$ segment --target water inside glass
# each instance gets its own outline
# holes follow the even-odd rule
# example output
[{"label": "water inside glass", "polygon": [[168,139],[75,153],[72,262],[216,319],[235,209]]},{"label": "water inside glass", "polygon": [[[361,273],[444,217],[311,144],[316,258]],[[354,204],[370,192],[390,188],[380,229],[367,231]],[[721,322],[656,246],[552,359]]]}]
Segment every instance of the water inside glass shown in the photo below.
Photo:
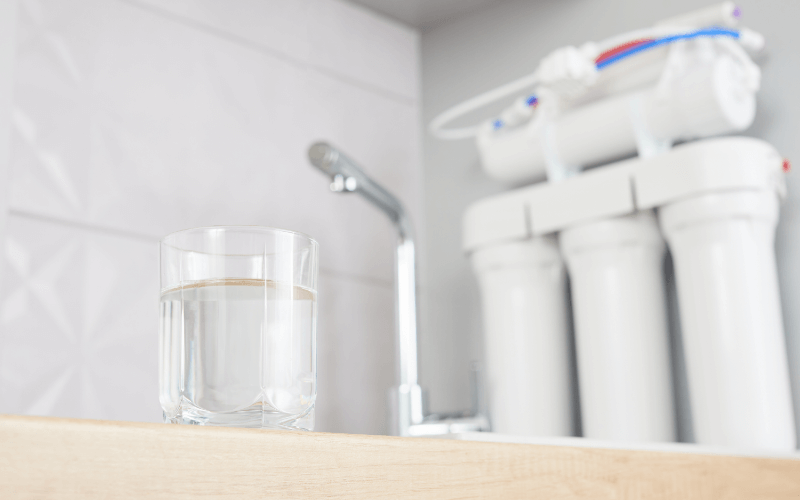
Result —
[{"label": "water inside glass", "polygon": [[160,303],[161,327],[161,402],[167,422],[207,425],[225,425],[241,427],[274,427],[292,429],[313,429],[315,394],[315,349],[316,291],[288,283],[259,279],[213,279],[190,283],[162,292]]}]

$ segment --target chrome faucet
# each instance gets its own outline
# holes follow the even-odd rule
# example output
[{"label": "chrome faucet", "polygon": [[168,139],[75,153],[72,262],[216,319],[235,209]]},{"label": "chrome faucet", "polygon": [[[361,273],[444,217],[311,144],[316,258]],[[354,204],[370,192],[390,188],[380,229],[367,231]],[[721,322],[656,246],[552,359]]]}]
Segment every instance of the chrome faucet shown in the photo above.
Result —
[{"label": "chrome faucet", "polygon": [[439,435],[460,432],[489,430],[488,420],[478,409],[478,405],[471,411],[449,415],[437,414],[426,415],[422,388],[418,382],[418,351],[415,248],[412,222],[397,198],[367,176],[361,168],[337,149],[324,142],[312,144],[308,152],[310,162],[331,178],[331,191],[346,193],[355,192],[384,212],[394,224],[398,235],[395,260],[395,320],[397,351],[398,383],[390,392],[391,419],[390,426],[393,434],[403,436],[422,436]]}]

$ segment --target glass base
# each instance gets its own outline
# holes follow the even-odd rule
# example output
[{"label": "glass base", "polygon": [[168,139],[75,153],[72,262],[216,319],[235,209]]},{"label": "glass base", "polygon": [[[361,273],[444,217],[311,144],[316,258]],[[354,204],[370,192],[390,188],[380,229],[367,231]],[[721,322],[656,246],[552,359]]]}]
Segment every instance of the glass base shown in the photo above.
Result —
[{"label": "glass base", "polygon": [[258,404],[243,410],[231,412],[210,412],[184,401],[178,410],[177,414],[173,416],[164,412],[164,423],[179,424],[251,428],[312,431],[314,426],[315,405],[313,404],[301,414],[292,414],[278,411],[272,408],[267,409]]}]

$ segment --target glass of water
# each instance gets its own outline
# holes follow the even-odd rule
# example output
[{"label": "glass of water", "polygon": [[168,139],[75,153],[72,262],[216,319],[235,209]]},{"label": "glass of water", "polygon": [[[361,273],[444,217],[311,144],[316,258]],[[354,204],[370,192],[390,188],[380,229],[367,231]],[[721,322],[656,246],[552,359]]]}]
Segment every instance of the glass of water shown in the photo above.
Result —
[{"label": "glass of water", "polygon": [[318,243],[308,236],[287,230],[253,226],[221,226],[190,229],[170,234],[160,242],[161,291],[160,296],[160,396],[165,422],[204,425],[313,430],[316,388],[316,294],[318,267]]}]

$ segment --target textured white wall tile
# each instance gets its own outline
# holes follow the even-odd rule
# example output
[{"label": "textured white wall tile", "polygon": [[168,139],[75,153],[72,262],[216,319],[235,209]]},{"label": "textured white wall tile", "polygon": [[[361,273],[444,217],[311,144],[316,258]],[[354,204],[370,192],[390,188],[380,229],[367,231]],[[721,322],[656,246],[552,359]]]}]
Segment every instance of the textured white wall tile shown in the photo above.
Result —
[{"label": "textured white wall tile", "polygon": [[176,15],[239,39],[256,44],[268,50],[279,52],[300,61],[307,61],[309,52],[309,44],[307,15],[309,0],[127,0],[133,3],[138,3]]},{"label": "textured white wall tile", "polygon": [[395,382],[393,295],[391,288],[321,274],[319,282],[318,371],[317,430],[350,433],[383,434],[387,432],[387,411],[388,391]]},{"label": "textured white wall tile", "polygon": [[343,78],[376,87],[410,101],[417,101],[419,94],[418,46],[419,34],[412,29],[389,20],[360,7],[337,0],[126,0],[161,10],[258,45],[268,50],[279,52],[300,62],[324,69]]},{"label": "textured white wall tile", "polygon": [[[385,219],[359,200],[345,199],[327,193],[327,181],[310,167],[304,154],[313,139],[328,138],[365,164],[371,174],[400,196],[418,220],[421,209],[417,108],[171,21],[125,3],[94,0],[72,0],[80,15],[67,11],[43,19],[23,13],[24,44],[20,47],[14,118],[11,206],[18,210],[157,236],[188,227],[215,224],[265,224],[309,232],[323,244],[323,268],[388,280],[392,272],[392,233]],[[51,3],[27,1],[48,9]],[[47,40],[57,40],[58,51]]]},{"label": "textured white wall tile", "polygon": [[335,73],[387,90],[414,101],[418,99],[419,76],[418,59],[419,35],[410,28],[389,22],[362,8],[336,0],[311,0],[309,15],[310,59],[311,63]]},{"label": "textured white wall tile", "polygon": [[86,418],[160,422],[161,412],[158,400],[157,364],[158,336],[158,256],[156,243],[100,233],[11,215],[4,250],[3,290],[0,308],[0,412]]}]

